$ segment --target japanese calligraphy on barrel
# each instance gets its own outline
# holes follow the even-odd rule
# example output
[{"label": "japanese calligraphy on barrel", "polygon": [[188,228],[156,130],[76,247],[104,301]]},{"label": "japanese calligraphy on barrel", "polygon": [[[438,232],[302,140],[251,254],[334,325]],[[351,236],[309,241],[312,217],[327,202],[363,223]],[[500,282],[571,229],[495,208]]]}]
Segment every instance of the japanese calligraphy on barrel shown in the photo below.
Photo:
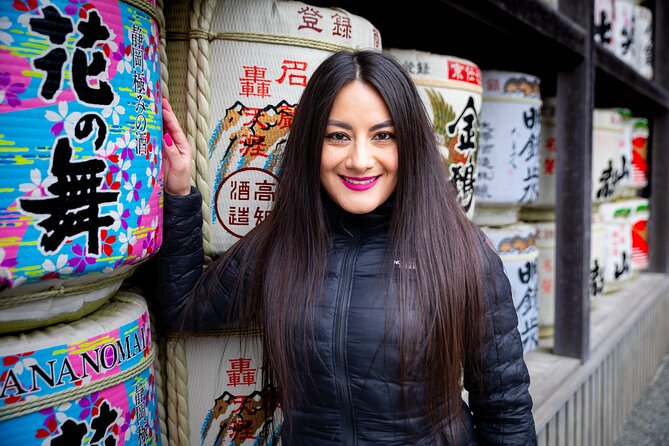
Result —
[{"label": "japanese calligraphy on barrel", "polygon": [[593,212],[591,218],[591,237],[590,260],[590,293],[591,303],[596,301],[595,299],[603,294],[605,286],[605,273],[607,252],[606,235],[606,230],[597,206],[593,206]]},{"label": "japanese calligraphy on barrel", "polygon": [[636,52],[637,46],[635,43],[636,24],[635,23],[635,5],[634,0],[613,0],[614,12],[612,25],[613,43],[613,50],[615,55],[631,66],[634,66],[636,62]]},{"label": "japanese calligraphy on barrel", "polygon": [[544,98],[541,110],[541,133],[540,140],[541,154],[539,172],[539,186],[536,201],[527,204],[528,207],[533,207],[551,209],[555,208],[556,196],[556,182],[555,178],[556,170],[557,145],[558,145],[555,125],[556,97],[550,97]]},{"label": "japanese calligraphy on barrel", "polygon": [[620,170],[621,163],[620,156],[621,148],[624,144],[623,115],[616,109],[594,109],[593,114],[592,164],[592,202],[597,203],[609,201],[613,198],[619,176],[625,175]]},{"label": "japanese calligraphy on barrel", "polygon": [[[75,313],[88,312],[95,308],[89,295],[82,298],[80,294],[107,287],[100,297],[108,298],[133,266],[152,255],[161,245],[162,198],[161,193],[161,96],[158,27],[153,17],[153,6],[145,2],[132,2],[143,9],[114,0],[85,2],[61,0],[1,2],[0,17],[5,26],[0,34],[3,45],[0,51],[0,251],[0,308],[7,308],[17,296],[23,303],[38,297],[78,295],[79,304],[73,300],[37,309],[37,313],[50,308],[49,322],[58,321],[58,312]],[[34,311],[24,309],[17,312],[24,314]]]},{"label": "japanese calligraphy on barrel", "polygon": [[653,63],[653,53],[654,49],[653,40],[653,18],[652,11],[645,6],[634,5],[635,29],[636,36],[634,43],[636,47],[635,51],[636,55],[636,61],[635,66],[641,75],[651,80],[654,74]]},{"label": "japanese calligraphy on barrel", "polygon": [[552,222],[537,222],[532,224],[536,229],[536,244],[538,252],[538,265],[537,269],[538,279],[539,337],[551,337],[554,333],[555,305],[555,246],[556,232],[555,221]]},{"label": "japanese calligraphy on barrel", "polygon": [[632,208],[630,201],[626,200],[599,204],[599,211],[605,231],[606,253],[604,271],[604,293],[609,293],[618,290],[623,282],[632,277],[632,226],[631,222]]},{"label": "japanese calligraphy on barrel", "polygon": [[594,27],[593,31],[594,35],[594,40],[606,48],[613,50],[614,46],[614,39],[612,26],[613,26],[614,9],[613,0],[594,0]]},{"label": "japanese calligraphy on barrel", "polygon": [[[209,332],[189,337],[172,335],[167,343],[168,360],[178,364],[183,373],[168,376],[167,388],[168,404],[176,406],[179,416],[174,417],[180,425],[174,427],[190,435],[187,441],[181,436],[170,437],[170,444],[175,446],[232,444],[240,446],[263,444],[278,446],[282,419],[278,401],[278,389],[270,385],[263,387],[261,366],[262,362],[261,334],[256,330],[224,330]],[[204,377],[203,379],[191,379],[195,376]],[[226,439],[222,444],[219,439]]]},{"label": "japanese calligraphy on barrel", "polygon": [[633,119],[632,138],[632,157],[631,161],[632,175],[631,181],[632,187],[638,190],[645,188],[648,184],[648,143],[649,133],[648,120],[645,118],[639,118],[637,117]]},{"label": "japanese calligraphy on barrel", "polygon": [[97,311],[71,324],[60,324],[19,336],[0,337],[0,430],[14,444],[58,444],[72,446],[99,444],[124,446],[157,445],[159,437],[153,359],[154,353],[146,303],[140,296],[120,291],[115,297]]},{"label": "japanese calligraphy on barrel", "polygon": [[[537,77],[523,73],[492,71],[483,71],[484,92],[481,112],[480,141],[478,164],[478,177],[475,189],[477,201],[475,221],[487,224],[494,223],[479,219],[489,208],[505,208],[517,210],[522,205],[534,202],[537,197],[539,186],[540,148],[540,114],[542,102],[540,94],[540,81]],[[499,221],[497,225],[512,223]]]},{"label": "japanese calligraphy on barrel", "polygon": [[517,224],[499,228],[482,227],[483,232],[489,237],[498,251],[511,286],[515,306],[518,318],[518,329],[520,333],[525,353],[537,348],[539,336],[539,328],[538,273],[537,269],[539,255],[536,242],[537,232],[535,226],[524,224]]},{"label": "japanese calligraphy on barrel", "polygon": [[482,85],[480,68],[473,62],[455,57],[414,50],[391,49],[385,51],[398,59],[412,77],[432,121],[435,134],[449,177],[457,191],[459,201],[470,218],[474,215],[474,186],[476,179],[476,159],[478,151],[479,129],[479,117],[482,99]]},{"label": "japanese calligraphy on barrel", "polygon": [[634,127],[634,120],[631,110],[624,108],[620,108],[617,110],[620,114],[622,119],[622,131],[621,138],[618,149],[618,156],[614,170],[617,173],[613,179],[614,187],[614,199],[628,198],[635,195],[635,190],[632,186],[632,167],[631,169],[633,151],[632,142],[632,135]]},{"label": "japanese calligraphy on barrel", "polygon": [[301,94],[310,76],[322,60],[334,51],[360,47],[381,49],[380,33],[366,20],[343,10],[311,6],[297,1],[228,0],[214,3],[211,25],[210,59],[220,62],[219,68],[211,71],[211,106],[212,128],[206,155],[207,165],[197,163],[197,173],[210,187],[204,195],[206,206],[212,210],[207,225],[211,225],[211,248],[214,253],[221,253],[263,220],[271,212],[280,164],[288,133]]}]

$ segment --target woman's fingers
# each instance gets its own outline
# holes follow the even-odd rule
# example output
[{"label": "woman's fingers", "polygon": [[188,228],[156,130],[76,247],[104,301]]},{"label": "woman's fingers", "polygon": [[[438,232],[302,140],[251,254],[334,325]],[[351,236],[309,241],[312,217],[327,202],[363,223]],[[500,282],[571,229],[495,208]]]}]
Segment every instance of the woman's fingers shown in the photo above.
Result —
[{"label": "woman's fingers", "polygon": [[164,146],[163,168],[164,186],[167,193],[171,195],[186,195],[190,193],[190,186],[192,165],[191,156],[191,149],[187,139],[180,126],[178,121],[166,99],[163,98],[163,148]]}]

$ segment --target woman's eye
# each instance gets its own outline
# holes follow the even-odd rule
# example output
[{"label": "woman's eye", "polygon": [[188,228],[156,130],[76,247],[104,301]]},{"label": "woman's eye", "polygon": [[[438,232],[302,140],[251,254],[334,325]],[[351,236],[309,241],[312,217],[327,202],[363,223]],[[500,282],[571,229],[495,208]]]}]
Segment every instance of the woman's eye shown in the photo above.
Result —
[{"label": "woman's eye", "polygon": [[326,139],[327,139],[333,142],[342,142],[348,140],[348,136],[344,133],[340,132],[334,132],[326,135]]},{"label": "woman's eye", "polygon": [[395,136],[393,133],[389,132],[381,132],[376,135],[375,135],[374,139],[386,141],[387,140],[391,140],[395,138]]}]

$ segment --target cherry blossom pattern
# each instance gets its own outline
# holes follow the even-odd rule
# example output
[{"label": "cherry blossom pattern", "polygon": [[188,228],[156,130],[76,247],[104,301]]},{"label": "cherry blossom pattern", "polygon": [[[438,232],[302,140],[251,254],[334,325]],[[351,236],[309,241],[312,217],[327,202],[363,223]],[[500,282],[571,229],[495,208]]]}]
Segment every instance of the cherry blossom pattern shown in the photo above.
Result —
[{"label": "cherry blossom pattern", "polygon": [[127,220],[130,216],[130,210],[124,208],[122,203],[117,203],[117,210],[110,210],[109,215],[115,220],[111,228],[114,231],[118,231],[121,227],[125,230],[129,229]]},{"label": "cherry blossom pattern", "polygon": [[78,15],[80,9],[86,2],[86,0],[68,0],[68,4],[65,7],[65,11],[68,15],[75,16],[73,15]]},{"label": "cherry blossom pattern", "polygon": [[140,179],[138,182],[136,173],[133,173],[128,181],[124,185],[124,189],[128,191],[126,198],[126,201],[130,202],[131,201],[139,201],[139,192],[142,188],[142,182]]},{"label": "cherry blossom pattern", "polygon": [[0,17],[0,43],[8,46],[13,43],[14,39],[9,33],[4,31],[10,29],[12,25],[12,23],[7,16],[2,16],[4,17]]},{"label": "cherry blossom pattern", "polygon": [[39,279],[44,280],[55,280],[60,279],[65,276],[72,274],[73,269],[69,266],[67,261],[68,259],[66,254],[60,254],[56,260],[56,264],[54,264],[52,260],[46,258],[42,264],[42,269],[47,272]]},{"label": "cherry blossom pattern", "polygon": [[45,118],[49,121],[54,123],[50,130],[55,136],[59,136],[64,130],[66,135],[71,138],[74,136],[75,126],[82,116],[82,112],[76,112],[68,113],[68,104],[65,100],[58,103],[57,112],[52,110],[45,110]]},{"label": "cherry blossom pattern", "polygon": [[[36,352],[32,351],[20,353],[13,355],[9,355],[2,357],[2,366],[6,368],[0,377],[0,382],[5,382],[10,369],[12,371],[15,377],[19,377],[24,370],[29,370],[31,366],[37,365],[37,361],[31,356]],[[4,403],[8,405],[16,403],[25,400],[25,398],[17,394],[11,394],[3,399]]]},{"label": "cherry blossom pattern", "polygon": [[68,418],[65,412],[73,406],[68,401],[55,407],[49,407],[38,412],[46,417],[43,423],[44,427],[38,429],[35,435],[36,438],[44,438],[55,435],[59,424],[64,423]]},{"label": "cherry blossom pattern", "polygon": [[75,244],[72,249],[74,256],[68,260],[68,265],[75,268],[74,272],[78,274],[84,272],[87,265],[91,265],[96,262],[96,258],[92,256],[87,256],[84,252],[83,247],[79,244]]},{"label": "cherry blossom pattern", "polygon": [[19,185],[19,190],[24,193],[33,198],[38,197],[43,197],[47,196],[46,189],[55,179],[48,177],[42,180],[41,175],[41,171],[37,168],[35,168],[30,170],[30,175],[31,183],[24,183]]},{"label": "cherry blossom pattern", "polygon": [[118,126],[120,122],[120,116],[125,115],[125,108],[121,105],[119,105],[120,95],[114,95],[114,99],[110,105],[102,109],[102,117],[107,118],[112,117],[112,121],[115,126]]},{"label": "cherry blossom pattern", "polygon": [[142,198],[140,203],[135,209],[134,213],[138,216],[137,221],[137,226],[141,226],[142,217],[150,214],[151,208],[150,204],[148,203],[147,202],[145,198]]},{"label": "cherry blossom pattern", "polygon": [[125,254],[127,252],[128,255],[131,255],[133,251],[133,246],[137,243],[137,239],[134,233],[134,228],[126,228],[128,229],[124,232],[119,233],[118,239],[121,244],[120,250],[121,254]]},{"label": "cherry blossom pattern", "polygon": [[113,244],[116,242],[117,238],[115,235],[109,234],[107,230],[104,229],[100,231],[102,246],[102,251],[110,258],[113,253]]},{"label": "cherry blossom pattern", "polygon": [[17,261],[15,257],[11,257],[5,258],[7,254],[6,253],[4,248],[0,248],[0,290],[11,287],[13,283],[12,279],[13,275],[10,269],[17,265]]},{"label": "cherry blossom pattern", "polygon": [[0,104],[7,103],[11,107],[15,107],[21,104],[21,100],[17,96],[25,91],[27,87],[25,84],[17,82],[13,83],[11,81],[11,75],[7,72],[0,72]]}]

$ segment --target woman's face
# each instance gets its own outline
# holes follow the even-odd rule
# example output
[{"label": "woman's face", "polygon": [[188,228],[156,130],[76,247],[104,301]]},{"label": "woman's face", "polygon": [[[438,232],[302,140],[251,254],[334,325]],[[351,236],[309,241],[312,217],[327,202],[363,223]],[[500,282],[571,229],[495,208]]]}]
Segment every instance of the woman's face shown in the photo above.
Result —
[{"label": "woman's face", "polygon": [[397,184],[398,154],[394,126],[389,110],[380,95],[373,87],[359,81],[355,81],[345,86],[338,94],[330,112],[323,143],[320,173],[321,183],[331,198],[346,211],[356,214],[368,213],[378,207],[393,193]]}]

